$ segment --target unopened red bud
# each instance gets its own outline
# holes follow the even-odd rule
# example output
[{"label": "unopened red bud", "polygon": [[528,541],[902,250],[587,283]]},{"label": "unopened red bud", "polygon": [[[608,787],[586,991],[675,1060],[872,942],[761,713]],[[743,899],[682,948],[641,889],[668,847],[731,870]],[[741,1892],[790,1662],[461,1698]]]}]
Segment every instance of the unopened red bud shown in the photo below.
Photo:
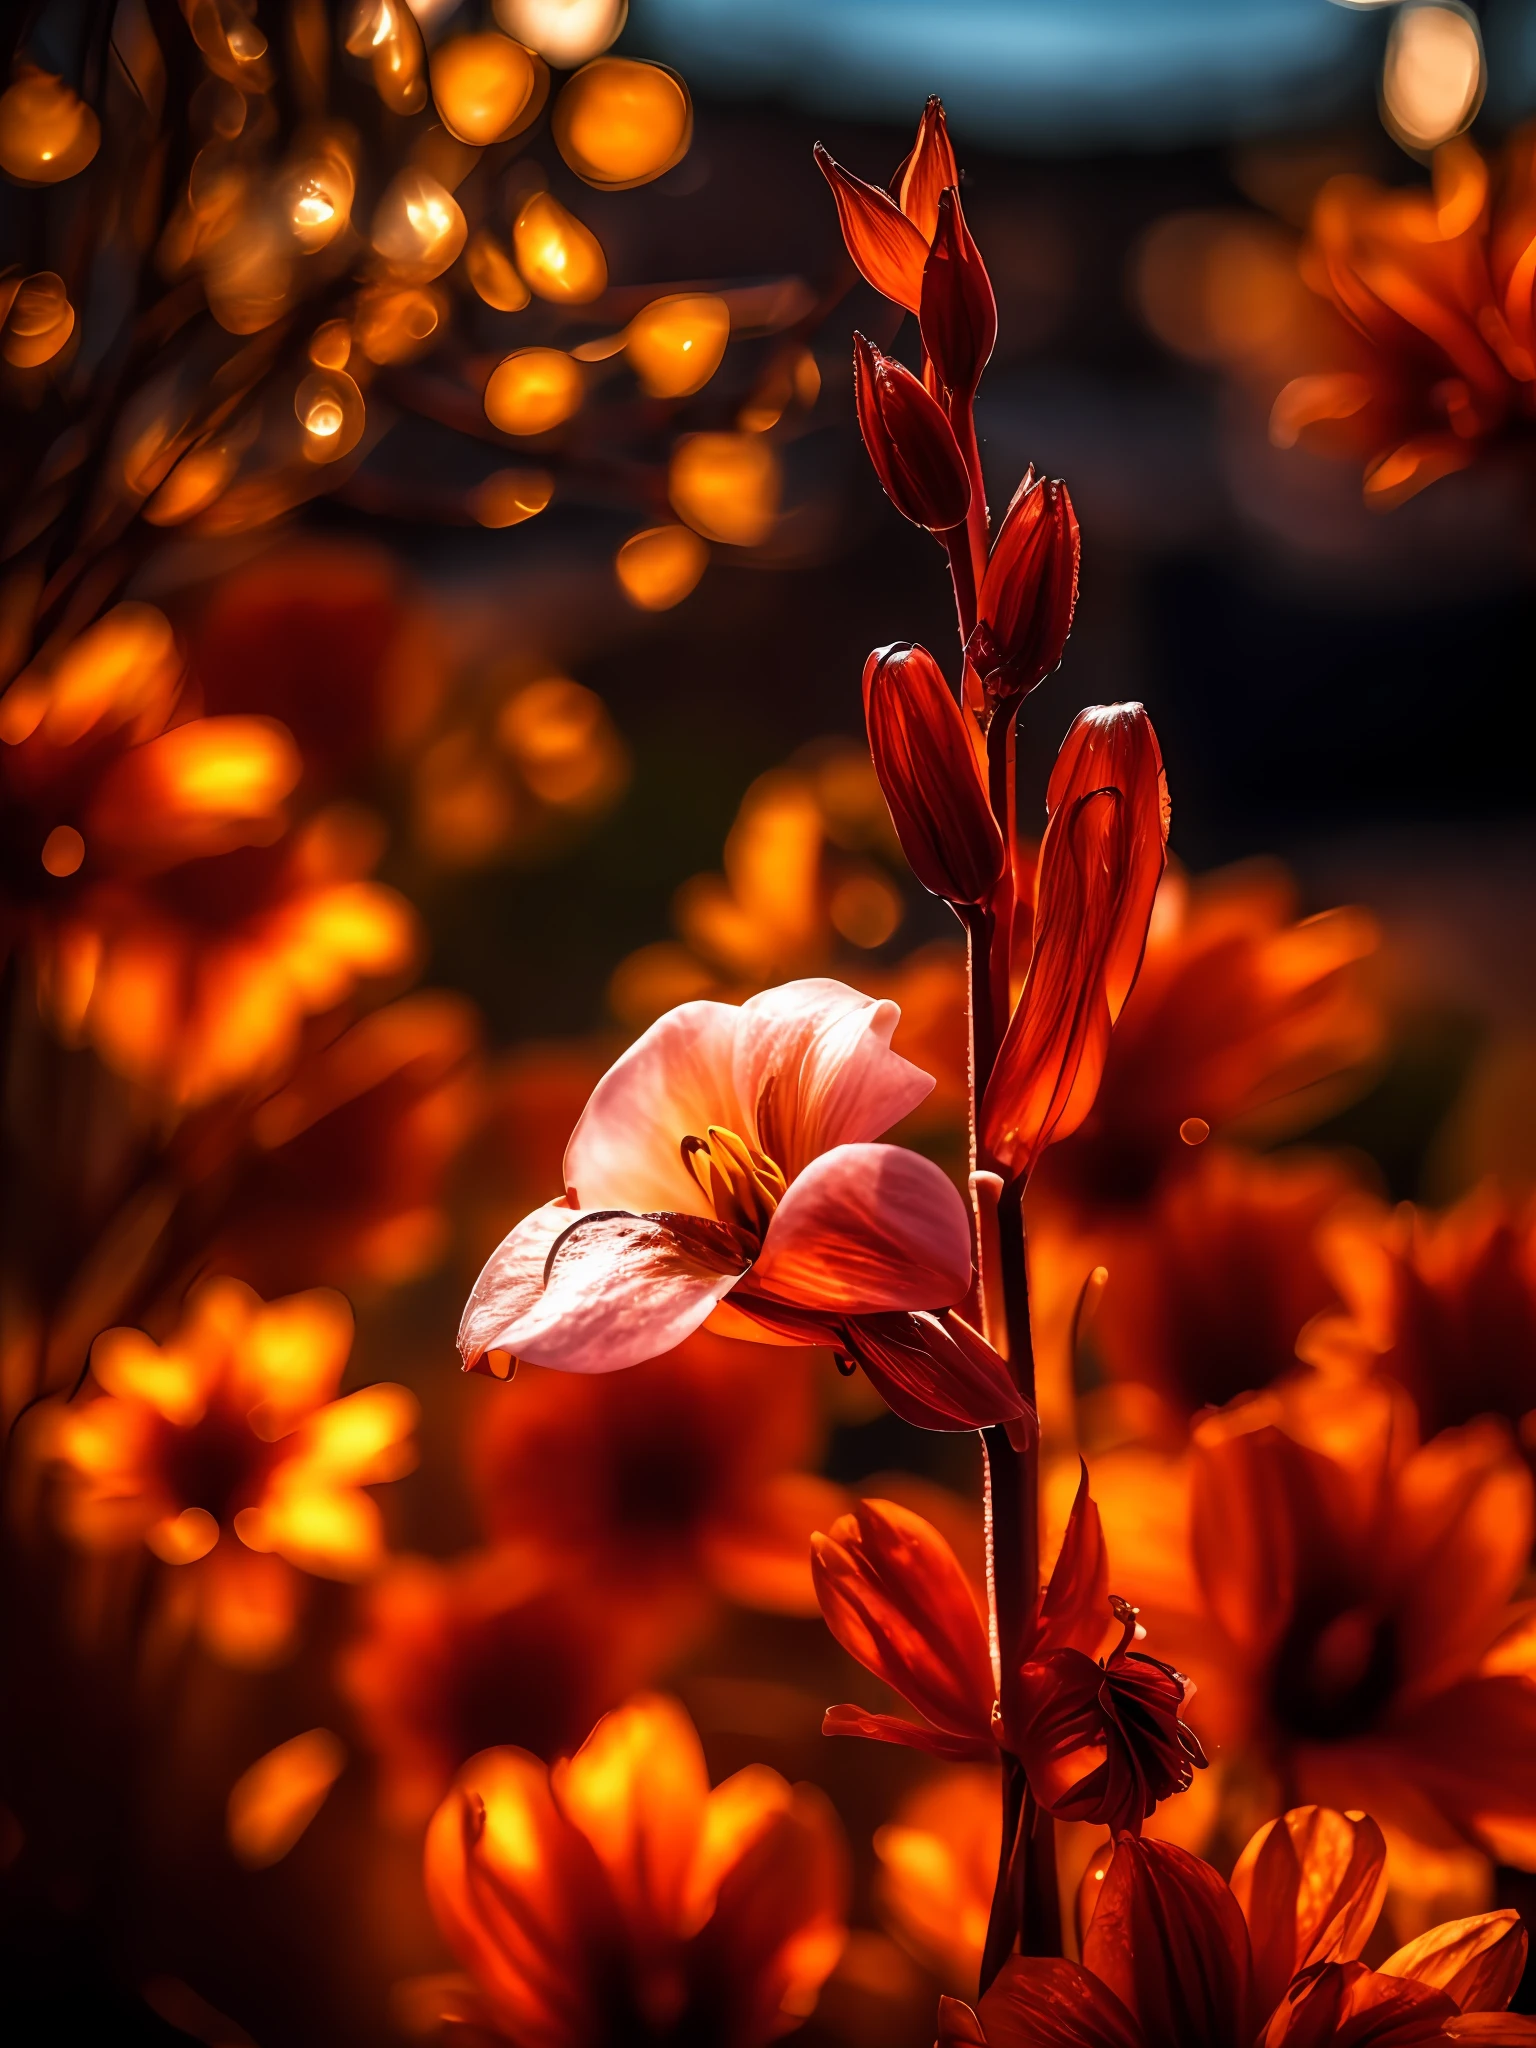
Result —
[{"label": "unopened red bud", "polygon": [[910,371],[856,333],[854,339],[857,411],[862,435],[882,485],[896,508],[913,523],[942,532],[962,524],[969,510],[971,487],[964,460],[944,410]]},{"label": "unopened red bud", "polygon": [[998,324],[995,297],[980,252],[965,223],[957,189],[946,189],[939,198],[936,229],[923,277],[920,319],[923,342],[942,386],[966,400],[973,396],[995,344]]},{"label": "unopened red bud", "polygon": [[867,661],[862,682],[871,755],[902,849],[916,877],[931,893],[958,905],[986,901],[1002,876],[1005,855],[1001,833],[990,809],[961,710],[933,657],[923,647],[900,643],[875,651]]},{"label": "unopened red bud", "polygon": [[1034,688],[1061,660],[1077,599],[1080,552],[1079,528],[1066,485],[1058,480],[1037,479],[1028,471],[1006,513],[985,570],[978,599],[978,620],[966,652],[980,676],[991,708],[1013,703]]}]

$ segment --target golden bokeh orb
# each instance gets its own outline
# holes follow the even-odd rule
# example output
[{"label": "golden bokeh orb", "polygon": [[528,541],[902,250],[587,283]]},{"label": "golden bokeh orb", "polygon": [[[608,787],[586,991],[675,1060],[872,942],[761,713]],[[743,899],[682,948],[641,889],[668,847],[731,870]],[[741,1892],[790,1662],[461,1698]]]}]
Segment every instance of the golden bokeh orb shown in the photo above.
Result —
[{"label": "golden bokeh orb", "polygon": [[100,145],[100,127],[96,113],[59,78],[30,67],[22,71],[0,97],[0,168],[17,181],[32,184],[57,184],[77,174],[93,160]]},{"label": "golden bokeh orb", "polygon": [[709,552],[706,542],[688,526],[669,523],[634,534],[620,546],[615,559],[615,574],[628,599],[641,610],[658,611],[672,608],[686,598],[698,584],[708,564]]},{"label": "golden bokeh orb", "polygon": [[562,89],[552,117],[552,134],[567,165],[588,183],[606,189],[624,189],[655,180],[682,159],[692,138],[692,106],[686,87],[672,72],[656,64],[605,56],[582,68]]},{"label": "golden bokeh orb", "polygon": [[481,148],[514,136],[542,102],[540,65],[523,45],[494,32],[459,35],[440,45],[431,55],[429,67],[434,101],[445,127],[460,141]]},{"label": "golden bokeh orb", "polygon": [[710,379],[721,362],[730,334],[730,311],[724,299],[708,294],[675,294],[655,300],[632,321],[625,337],[626,354],[648,393],[660,397],[680,397],[699,391]]},{"label": "golden bokeh orb", "polygon": [[590,230],[548,193],[534,193],[521,208],[513,227],[513,246],[518,269],[533,292],[554,303],[584,304],[598,297],[607,287],[607,266],[601,246]]},{"label": "golden bokeh orb", "polygon": [[539,435],[562,424],[579,410],[585,392],[581,369],[565,351],[544,347],[532,347],[510,353],[491,374],[484,396],[484,409],[492,423],[506,433],[521,436]]},{"label": "golden bokeh orb", "polygon": [[668,491],[673,508],[688,525],[706,538],[737,546],[755,546],[767,537],[776,517],[782,481],[778,458],[770,443],[759,435],[736,433],[699,433],[683,437],[675,447],[669,468]]}]

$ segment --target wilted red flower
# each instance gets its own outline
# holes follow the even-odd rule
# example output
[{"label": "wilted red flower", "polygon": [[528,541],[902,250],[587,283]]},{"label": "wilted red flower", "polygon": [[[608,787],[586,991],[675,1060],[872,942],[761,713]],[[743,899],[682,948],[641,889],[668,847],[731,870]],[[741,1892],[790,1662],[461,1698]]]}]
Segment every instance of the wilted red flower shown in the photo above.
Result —
[{"label": "wilted red flower", "polygon": [[1536,1449],[1536,1433],[1529,1419],[1536,1410],[1536,1213],[1513,1206],[1491,1187],[1484,1187],[1439,1216],[1404,1203],[1394,1210],[1357,1204],[1340,1213],[1323,1234],[1323,1258],[1343,1297],[1346,1311],[1309,1331],[1308,1355],[1388,1375],[1408,1390],[1426,1435],[1486,1415],[1500,1415],[1518,1428],[1528,1453]]},{"label": "wilted red flower", "polygon": [[988,897],[1002,876],[1005,854],[1002,837],[988,800],[961,709],[933,657],[920,646],[900,642],[870,654],[863,675],[864,707],[871,754],[903,851],[918,880],[934,894],[957,904],[978,904]]},{"label": "wilted red flower", "polygon": [[1082,1239],[1081,1260],[1104,1265],[1110,1278],[1091,1322],[1094,1354],[1112,1380],[1149,1386],[1162,1398],[1173,1434],[1182,1436],[1184,1422],[1204,1407],[1221,1405],[1296,1368],[1296,1340],[1310,1320],[1340,1303],[1338,1290],[1325,1267],[1318,1241],[1320,1224],[1358,1189],[1347,1164],[1330,1156],[1259,1158],[1217,1143],[1199,1148],[1185,1169],[1158,1182],[1143,1209],[1106,1217]]},{"label": "wilted red flower", "polygon": [[575,1756],[551,1769],[517,1749],[492,1749],[471,1760],[431,1823],[424,1854],[427,1894],[445,1938],[474,1982],[443,2013],[494,2039],[549,2048],[633,2048],[639,2043],[706,2041],[721,2048],[759,2048],[806,2017],[845,1945],[846,1855],[834,1814],[819,1791],[790,1785],[763,1765],[750,1766],[711,1791],[698,1738],[680,1706],[662,1697],[640,1697],[602,1720]]},{"label": "wilted red flower", "polygon": [[1022,1417],[1026,1408],[1002,1362],[959,1321],[922,1315],[963,1299],[971,1277],[969,1221],[961,1198],[936,1165],[900,1148],[868,1142],[928,1094],[932,1081],[888,1050],[897,1010],[827,980],[786,984],[736,1007],[706,1002],[686,1004],[655,1023],[598,1083],[565,1155],[566,1195],[522,1221],[487,1263],[466,1306],[458,1342],[470,1369],[496,1349],[564,1370],[606,1373],[661,1354],[707,1321],[723,1334],[829,1344],[863,1364],[890,1399],[909,1386],[921,1399],[904,1410],[965,1427]]},{"label": "wilted red flower", "polygon": [[[199,1580],[208,1596],[199,1618],[210,1647],[245,1662],[216,1608],[241,1597],[238,1579],[247,1554],[262,1577],[269,1555],[324,1578],[358,1579],[382,1560],[384,1531],[377,1507],[363,1487],[402,1476],[414,1467],[415,1398],[403,1387],[381,1384],[335,1399],[354,1333],[351,1312],[342,1296],[321,1288],[267,1304],[236,1279],[206,1280],[189,1298],[180,1325],[162,1346],[134,1328],[108,1330],[93,1345],[90,1367],[100,1395],[51,1412],[44,1448],[60,1472],[59,1513],[65,1532],[85,1549],[110,1551],[143,1542],[166,1564],[210,1569]],[[262,1658],[281,1645],[274,1643],[256,1642]]]},{"label": "wilted red flower", "polygon": [[856,332],[854,338],[855,392],[860,429],[873,465],[891,502],[910,522],[943,533],[964,524],[970,506],[972,485],[958,442],[943,409],[909,370]]},{"label": "wilted red flower", "polygon": [[682,1627],[708,1616],[717,1593],[783,1613],[816,1613],[809,1561],[810,1533],[842,1508],[842,1490],[812,1473],[822,1439],[816,1355],[696,1333],[674,1351],[612,1379],[521,1368],[512,1395],[477,1407],[465,1448],[483,1524],[497,1541],[541,1544],[628,1608],[668,1607]]},{"label": "wilted red flower", "polygon": [[1267,2048],[1420,2044],[1461,2039],[1518,2043],[1536,2038],[1536,2021],[1505,2014],[1524,1967],[1528,1938],[1514,1911],[1485,1914],[1435,1927],[1370,1969],[1361,1960],[1385,1895],[1384,1849],[1379,1829],[1367,1818],[1303,1805],[1261,1829],[1242,1854],[1229,1887],[1209,1865],[1171,1844],[1118,1837],[1082,1944],[1083,1961],[1011,1957],[975,2012],[955,1999],[940,2004],[939,2048],[1021,2048],[1046,2041],[1063,2048],[1208,2048],[1260,2040]]},{"label": "wilted red flower", "polygon": [[[894,1742],[957,1761],[991,1761],[1006,1753],[1020,1758],[1040,1806],[1060,1818],[1138,1830],[1157,1803],[1187,1786],[1205,1756],[1179,1718],[1187,1683],[1173,1668],[1129,1647],[1140,1632],[1132,1609],[1107,1595],[1108,1558],[1084,1471],[1052,1577],[1038,1597],[1024,1645],[1018,1726],[1011,1726],[1000,1703],[985,1619],[951,1547],[931,1524],[889,1501],[865,1501],[813,1541],[813,1571],[823,1615],[842,1646],[917,1709],[924,1723],[846,1705],[828,1709],[823,1732]],[[1121,1640],[1106,1658],[1095,1660],[1111,1611],[1123,1624]]]},{"label": "wilted red flower", "polygon": [[1080,543],[1078,523],[1066,485],[1058,479],[1037,479],[1030,468],[1017,489],[992,544],[978,592],[978,619],[966,645],[967,660],[980,682],[979,712],[986,716],[1021,699],[1060,663],[1072,622],[1078,594]]},{"label": "wilted red flower", "polygon": [[939,224],[941,193],[958,189],[959,175],[939,99],[930,97],[921,116],[914,148],[893,179],[894,199],[843,169],[819,143],[814,156],[833,192],[846,246],[856,265],[875,289],[913,313],[921,313],[925,270]]},{"label": "wilted red flower", "polygon": [[1139,1208],[1164,1172],[1191,1164],[1193,1156],[1180,1130],[1194,1119],[1217,1135],[1268,1139],[1294,1131],[1338,1104],[1384,1037],[1380,1008],[1360,970],[1378,942],[1377,927],[1366,913],[1344,908],[1294,923],[1294,893],[1282,874],[1241,867],[1190,885],[1178,874],[1167,877],[1158,896],[1140,976],[1114,1031],[1096,1100],[1076,1133],[1051,1147],[1036,1176],[1034,1192],[1061,1216],[1098,1217]]},{"label": "wilted red flower", "polygon": [[1365,459],[1365,500],[1383,509],[1400,503],[1439,478],[1466,467],[1498,438],[1530,423],[1536,386],[1536,310],[1533,306],[1532,253],[1536,248],[1536,134],[1526,128],[1509,141],[1494,177],[1472,142],[1460,137],[1435,151],[1431,190],[1387,188],[1357,176],[1332,178],[1318,195],[1301,264],[1303,279],[1341,315],[1334,361],[1326,368],[1292,380],[1275,400],[1270,436],[1284,447],[1307,433],[1321,444]]},{"label": "wilted red flower", "polygon": [[1163,1485],[1144,1461],[1099,1460],[1095,1478],[1112,1542],[1135,1547],[1144,1610],[1200,1685],[1195,1714],[1202,1736],[1229,1751],[1244,1750],[1276,1783],[1315,1798],[1371,1809],[1402,1853],[1404,1882],[1451,1846],[1471,1842],[1499,1861],[1536,1869],[1536,1638],[1514,1597],[1528,1565],[1533,1525],[1532,1478],[1503,1427],[1488,1421],[1418,1442],[1409,1400],[1387,1381],[1341,1382],[1301,1374],[1265,1394],[1241,1399],[1197,1425],[1188,1458],[1163,1467]]},{"label": "wilted red flower", "polygon": [[1047,790],[1048,821],[1038,863],[1033,945],[1023,988],[979,1109],[979,1136],[987,1162],[1009,1175],[1029,1175],[1045,1149],[1078,1128],[1093,1106],[1118,1017],[1139,971],[1156,890],[1164,868],[1169,817],[1166,782],[1156,736],[1141,704],[1089,708],[1079,714],[1062,745]]},{"label": "wilted red flower", "polygon": [[363,1595],[360,1631],[339,1658],[338,1677],[379,1768],[383,1804],[400,1824],[423,1823],[446,1793],[456,1772],[471,1756],[498,1743],[513,1743],[546,1759],[574,1750],[596,1718],[652,1673],[668,1648],[619,1601],[542,1549],[516,1544],[440,1562],[420,1557],[394,1558]]}]

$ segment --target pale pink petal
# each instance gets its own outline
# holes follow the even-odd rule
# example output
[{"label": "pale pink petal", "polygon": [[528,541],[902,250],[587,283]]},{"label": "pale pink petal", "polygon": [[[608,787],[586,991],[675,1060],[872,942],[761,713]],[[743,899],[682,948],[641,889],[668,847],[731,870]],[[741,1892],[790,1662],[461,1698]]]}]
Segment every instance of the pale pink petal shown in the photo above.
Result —
[{"label": "pale pink petal", "polygon": [[721,1229],[709,1241],[696,1226],[684,1238],[661,1221],[620,1212],[577,1211],[553,1202],[520,1223],[487,1262],[467,1303],[457,1340],[467,1366],[494,1349],[540,1365],[573,1372],[602,1373],[627,1367],[671,1349],[703,1324],[719,1300],[736,1283],[745,1263]]},{"label": "pale pink petal", "polygon": [[624,1208],[638,1213],[676,1211],[705,1216],[713,1212],[683,1162],[680,1146],[686,1136],[704,1137],[711,1123],[750,1135],[748,1113],[737,1098],[731,1076],[743,1012],[731,1005],[696,1000],[660,1017],[619,1059],[594,1089],[567,1146],[564,1164],[565,1183],[583,1209]]},{"label": "pale pink petal", "polygon": [[748,1285],[752,1294],[841,1315],[862,1315],[888,1310],[931,1310],[952,1306],[964,1297],[972,1280],[969,1220],[962,1198],[937,1165],[902,1146],[847,1143],[812,1161],[791,1185],[772,1220]]},{"label": "pale pink petal", "polygon": [[743,1005],[733,1071],[735,1096],[752,1111],[756,1139],[793,1180],[814,1158],[838,1145],[864,1142],[878,1137],[929,1096],[935,1079],[889,1049],[901,1013],[895,1003],[872,999],[834,980],[822,978],[791,982],[751,998]]}]

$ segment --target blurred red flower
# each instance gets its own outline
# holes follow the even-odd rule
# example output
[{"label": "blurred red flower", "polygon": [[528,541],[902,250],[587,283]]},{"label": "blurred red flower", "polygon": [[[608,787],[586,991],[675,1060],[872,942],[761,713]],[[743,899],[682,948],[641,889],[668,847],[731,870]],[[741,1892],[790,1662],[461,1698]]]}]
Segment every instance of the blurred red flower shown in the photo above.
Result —
[{"label": "blurred red flower", "polygon": [[1503,1426],[1488,1421],[1418,1442],[1411,1404],[1391,1383],[1299,1375],[1262,1395],[1245,1397],[1197,1425],[1189,1455],[1174,1461],[1108,1457],[1095,1463],[1095,1480],[1112,1546],[1138,1559],[1138,1585],[1149,1619],[1199,1685],[1194,1715],[1203,1738],[1224,1753],[1241,1753],[1285,1793],[1373,1811],[1394,1845],[1394,1881],[1413,1886],[1443,1856],[1473,1844],[1499,1861],[1536,1869],[1536,1633],[1515,1597],[1527,1567],[1533,1527],[1533,1481]]},{"label": "blurred red flower", "polygon": [[1308,1353],[1332,1364],[1386,1373],[1411,1395],[1426,1436],[1486,1414],[1501,1416],[1517,1428],[1529,1455],[1536,1447],[1536,1234],[1536,1211],[1484,1186],[1439,1215],[1404,1204],[1391,1210],[1357,1203],[1340,1213],[1323,1234],[1323,1256],[1345,1302],[1343,1315],[1326,1317],[1308,1335]]},{"label": "blurred red flower", "polygon": [[635,2043],[695,2040],[720,2048],[759,2048],[806,2018],[845,1944],[846,1853],[835,1817],[821,1793],[753,1764],[711,1791],[699,1739],[679,1705],[648,1695],[605,1717],[574,1756],[551,1769],[516,1748],[486,1751],[469,1763],[431,1823],[426,1843],[425,1885],[440,1928],[473,1982],[450,2000],[443,2016],[525,2048],[635,2048]]},{"label": "blurred red flower", "polygon": [[1176,2048],[1218,2048],[1259,2039],[1269,2048],[1378,2043],[1384,2048],[1462,2038],[1513,2044],[1536,2039],[1536,2021],[1506,2014],[1524,1967],[1528,1938],[1515,1912],[1489,1913],[1437,1927],[1370,1968],[1359,1960],[1372,1934],[1384,1893],[1384,1847],[1372,1820],[1305,1805],[1268,1824],[1248,1843],[1228,1886],[1209,1865],[1173,1845],[1120,1835],[1102,1877],[1078,1964],[1058,1959],[1012,1957],[975,2012],[955,1999],[941,2002],[939,2048]]},{"label": "blurred red flower", "polygon": [[669,1599],[704,1618],[718,1593],[777,1612],[816,1613],[810,1566],[810,1534],[843,1509],[843,1490],[813,1475],[823,1436],[816,1378],[826,1367],[818,1354],[739,1342],[698,1332],[674,1351],[616,1378],[599,1379],[522,1367],[511,1395],[479,1406],[468,1433],[465,1454],[485,1527],[496,1540],[548,1544],[556,1555],[628,1606]]},{"label": "blurred red flower", "polygon": [[548,1759],[575,1749],[595,1719],[656,1669],[658,1645],[622,1604],[545,1552],[523,1544],[468,1554],[446,1562],[411,1556],[394,1558],[363,1595],[360,1631],[338,1659],[338,1679],[377,1761],[384,1809],[398,1825],[421,1825],[443,1798],[460,1766],[480,1751],[507,1742]]}]

